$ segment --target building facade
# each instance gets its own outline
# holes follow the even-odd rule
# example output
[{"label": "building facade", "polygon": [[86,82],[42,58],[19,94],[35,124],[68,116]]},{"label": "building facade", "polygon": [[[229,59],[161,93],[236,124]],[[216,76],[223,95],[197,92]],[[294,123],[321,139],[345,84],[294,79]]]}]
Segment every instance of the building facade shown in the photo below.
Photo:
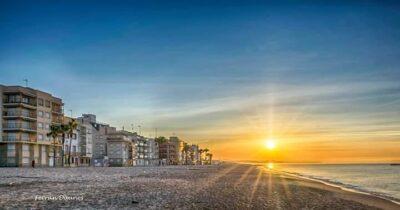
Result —
[{"label": "building facade", "polygon": [[185,159],[183,151],[184,145],[184,141],[183,141],[176,136],[172,136],[169,138],[169,142],[174,145],[175,149],[175,156],[176,160],[172,162],[175,162],[177,164],[183,164],[185,160]]},{"label": "building facade", "polygon": [[[78,123],[85,126],[89,131],[89,133],[86,133],[86,138],[91,140],[91,145],[88,146],[92,148],[91,154],[91,158],[90,163],[95,166],[108,166],[107,147],[107,135],[111,134],[116,132],[116,128],[112,127],[107,124],[96,122],[96,115],[90,114],[84,114],[80,117],[78,117]],[[85,148],[88,149],[88,147]]]},{"label": "building facade", "polygon": [[147,143],[148,147],[147,154],[147,159],[148,165],[153,165],[151,166],[160,165],[159,152],[159,146],[155,139],[151,138],[147,138]]},{"label": "building facade", "polygon": [[123,133],[119,132],[114,132],[116,133],[112,133],[107,136],[107,150],[108,148],[107,154],[109,161],[109,166],[132,166],[133,164],[135,153],[133,144],[131,140],[128,136]]},{"label": "building facade", "polygon": [[[50,94],[41,91],[26,87],[16,86],[6,86],[0,85],[0,118],[1,122],[0,145],[0,166],[11,166],[15,167],[32,166],[48,166],[61,165],[60,151],[62,145],[57,137],[55,141],[46,135],[50,132],[51,124],[61,124],[63,117],[63,104],[61,99],[54,97]],[[55,150],[55,158],[53,155]]]},{"label": "building facade", "polygon": [[163,166],[165,164],[168,165],[174,165],[178,164],[178,161],[175,143],[173,143],[169,141],[159,144],[159,158]]}]

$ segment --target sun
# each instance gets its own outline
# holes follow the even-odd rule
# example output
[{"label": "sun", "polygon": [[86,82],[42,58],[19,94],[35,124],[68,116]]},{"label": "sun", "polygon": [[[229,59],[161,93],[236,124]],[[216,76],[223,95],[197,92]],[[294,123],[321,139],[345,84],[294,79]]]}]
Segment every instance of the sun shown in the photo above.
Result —
[{"label": "sun", "polygon": [[275,140],[271,139],[269,139],[265,141],[265,147],[270,150],[271,150],[275,149],[276,145]]}]

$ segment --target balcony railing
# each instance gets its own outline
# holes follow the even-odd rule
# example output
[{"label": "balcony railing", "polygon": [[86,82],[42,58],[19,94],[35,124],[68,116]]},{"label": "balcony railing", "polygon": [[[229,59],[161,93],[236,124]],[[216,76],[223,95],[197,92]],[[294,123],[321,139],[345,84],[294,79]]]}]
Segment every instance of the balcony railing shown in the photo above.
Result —
[{"label": "balcony railing", "polygon": [[29,142],[36,142],[36,139],[32,138],[17,137],[13,136],[15,137],[11,136],[3,136],[3,141],[14,142],[18,141]]},{"label": "balcony railing", "polygon": [[12,130],[16,129],[20,129],[27,130],[36,131],[36,125],[21,123],[7,123],[3,124],[3,129]]},{"label": "balcony railing", "polygon": [[6,99],[3,101],[4,105],[13,104],[23,104],[31,106],[35,106],[36,108],[36,102],[34,101],[29,101],[18,99]]},{"label": "balcony railing", "polygon": [[36,113],[32,112],[15,111],[7,111],[3,113],[3,116],[6,117],[22,117],[36,119],[37,117]]},{"label": "balcony railing", "polygon": [[58,114],[62,114],[63,112],[62,108],[59,106],[54,106],[54,105],[53,103],[52,112]]}]

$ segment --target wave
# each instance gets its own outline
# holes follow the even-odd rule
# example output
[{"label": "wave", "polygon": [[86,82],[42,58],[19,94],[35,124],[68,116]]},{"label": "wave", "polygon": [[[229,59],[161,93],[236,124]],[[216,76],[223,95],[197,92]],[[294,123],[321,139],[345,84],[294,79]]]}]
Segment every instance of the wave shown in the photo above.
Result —
[{"label": "wave", "polygon": [[340,182],[339,180],[330,179],[328,178],[310,175],[302,174],[302,173],[286,171],[282,170],[275,170],[282,173],[283,173],[287,175],[294,176],[298,178],[304,179],[321,183],[330,186],[336,187],[346,191],[363,194],[374,196],[383,199],[390,201],[399,205],[400,205],[400,200],[391,196],[387,194],[377,192],[364,189],[362,186],[353,185]]}]

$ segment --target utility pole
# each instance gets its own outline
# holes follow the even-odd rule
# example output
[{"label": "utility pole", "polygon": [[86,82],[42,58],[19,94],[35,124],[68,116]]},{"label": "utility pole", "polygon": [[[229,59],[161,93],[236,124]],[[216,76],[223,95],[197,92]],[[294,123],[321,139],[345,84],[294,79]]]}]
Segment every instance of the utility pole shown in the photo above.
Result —
[{"label": "utility pole", "polygon": [[25,82],[25,86],[28,87],[28,79],[24,79],[23,81]]}]

